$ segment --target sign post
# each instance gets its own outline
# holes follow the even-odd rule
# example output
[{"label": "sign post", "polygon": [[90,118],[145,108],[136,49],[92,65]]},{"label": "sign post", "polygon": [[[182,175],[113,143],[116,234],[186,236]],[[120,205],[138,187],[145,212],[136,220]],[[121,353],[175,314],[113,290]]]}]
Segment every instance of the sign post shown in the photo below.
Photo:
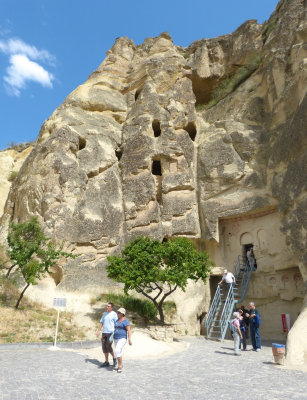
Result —
[{"label": "sign post", "polygon": [[66,305],[66,298],[53,298],[53,307],[58,310],[57,316],[56,327],[55,336],[54,345],[49,348],[49,350],[55,351],[60,349],[56,346],[57,342],[58,329],[59,319],[60,310],[61,308],[65,309]]},{"label": "sign post", "polygon": [[290,314],[281,314],[283,330],[284,333],[288,333],[289,332],[291,328],[290,319]]}]

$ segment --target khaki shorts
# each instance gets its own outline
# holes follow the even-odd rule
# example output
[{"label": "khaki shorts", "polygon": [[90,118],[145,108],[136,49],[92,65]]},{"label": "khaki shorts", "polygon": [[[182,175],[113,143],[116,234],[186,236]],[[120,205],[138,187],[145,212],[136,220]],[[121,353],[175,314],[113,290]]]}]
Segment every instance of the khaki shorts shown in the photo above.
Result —
[{"label": "khaki shorts", "polygon": [[102,349],[103,353],[112,353],[113,351],[112,344],[109,340],[111,333],[103,333],[101,339],[102,345]]}]

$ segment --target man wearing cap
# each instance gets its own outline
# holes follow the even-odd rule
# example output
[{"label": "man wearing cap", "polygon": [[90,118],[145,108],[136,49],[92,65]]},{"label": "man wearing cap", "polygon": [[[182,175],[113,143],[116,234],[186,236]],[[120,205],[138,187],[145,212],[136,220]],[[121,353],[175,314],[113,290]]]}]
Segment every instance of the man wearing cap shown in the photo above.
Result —
[{"label": "man wearing cap", "polygon": [[105,358],[105,362],[99,366],[102,367],[106,367],[110,366],[108,359],[110,353],[113,359],[113,367],[116,367],[117,360],[114,356],[114,354],[112,346],[112,342],[110,341],[110,337],[114,332],[115,328],[115,324],[118,319],[117,314],[113,310],[113,303],[109,302],[106,307],[106,311],[101,318],[99,327],[97,331],[97,337],[99,336],[101,329],[103,329],[102,334],[101,340],[102,344],[102,350],[104,354]]},{"label": "man wearing cap", "polygon": [[221,280],[218,284],[219,285],[221,285],[224,281],[229,287],[233,284],[235,284],[235,278],[233,274],[226,269],[224,270],[224,274]]}]

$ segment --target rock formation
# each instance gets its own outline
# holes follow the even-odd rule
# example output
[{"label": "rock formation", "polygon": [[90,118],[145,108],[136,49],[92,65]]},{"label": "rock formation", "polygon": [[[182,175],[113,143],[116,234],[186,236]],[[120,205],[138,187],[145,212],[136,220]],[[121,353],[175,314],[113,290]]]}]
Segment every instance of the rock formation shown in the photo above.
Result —
[{"label": "rock formation", "polygon": [[[247,21],[233,33],[213,39],[198,40],[186,48],[175,46],[167,32],[136,46],[129,38],[118,38],[104,61],[86,82],[73,91],[42,126],[35,147],[23,165],[11,189],[2,217],[1,234],[4,241],[9,221],[23,221],[33,214],[38,216],[47,234],[58,241],[65,240],[69,249],[83,255],[63,267],[63,279],[58,286],[67,290],[113,289],[115,285],[105,277],[106,256],[119,251],[125,243],[139,235],[147,235],[160,239],[181,235],[193,238],[200,249],[207,249],[217,265],[213,273],[218,276],[224,266],[231,268],[237,256],[246,250],[247,245],[254,244],[258,267],[253,277],[247,296],[258,304],[263,316],[263,334],[271,338],[282,338],[280,314],[286,310],[294,321],[301,312],[290,333],[288,357],[291,362],[302,362],[307,351],[306,330],[306,294],[307,272],[306,239],[306,164],[306,73],[307,65],[306,42],[306,0],[281,0],[269,21],[262,25],[253,20]],[[179,316],[188,324],[191,332],[199,330],[197,321],[207,310],[214,284],[208,285],[190,285],[186,293],[174,295]]]},{"label": "rock formation", "polygon": [[2,215],[5,203],[12,183],[26,158],[30,153],[32,149],[31,143],[24,146],[15,146],[6,150],[0,151],[0,185],[1,189],[0,194],[0,216]]}]

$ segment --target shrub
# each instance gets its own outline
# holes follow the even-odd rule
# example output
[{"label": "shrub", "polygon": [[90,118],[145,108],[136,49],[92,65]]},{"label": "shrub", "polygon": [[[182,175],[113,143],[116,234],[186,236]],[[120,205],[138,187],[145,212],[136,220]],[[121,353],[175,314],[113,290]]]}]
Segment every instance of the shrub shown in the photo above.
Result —
[{"label": "shrub", "polygon": [[10,171],[9,175],[8,175],[7,179],[9,182],[13,182],[16,178],[18,174],[18,172],[16,171]]},{"label": "shrub", "polygon": [[8,149],[12,149],[18,152],[22,152],[23,151],[29,147],[34,145],[35,142],[33,141],[29,142],[25,142],[17,143],[13,141],[10,142],[6,144]]},{"label": "shrub", "polygon": [[265,43],[268,38],[270,34],[274,29],[276,25],[278,18],[275,14],[270,20],[265,22],[263,25],[262,31],[262,35],[263,43]]},{"label": "shrub", "polygon": [[164,313],[169,316],[171,316],[174,312],[175,314],[177,307],[176,309],[176,305],[175,302],[171,301],[166,301],[166,303],[165,301],[163,305]]},{"label": "shrub", "polygon": [[157,312],[156,308],[151,302],[147,300],[143,300],[132,296],[126,295],[115,294],[109,293],[111,294],[102,294],[97,297],[97,301],[111,302],[119,306],[122,306],[128,310],[135,312],[147,320],[151,320],[155,319]]},{"label": "shrub", "polygon": [[16,284],[13,280],[0,275],[0,304],[6,306],[8,306],[12,304],[19,295],[19,291]]},{"label": "shrub", "polygon": [[250,58],[247,64],[242,66],[238,68],[234,75],[227,77],[218,84],[212,92],[211,99],[207,104],[202,107],[208,109],[212,107],[225,97],[232,92],[253,73],[259,66],[262,60],[261,55],[254,53]]}]

